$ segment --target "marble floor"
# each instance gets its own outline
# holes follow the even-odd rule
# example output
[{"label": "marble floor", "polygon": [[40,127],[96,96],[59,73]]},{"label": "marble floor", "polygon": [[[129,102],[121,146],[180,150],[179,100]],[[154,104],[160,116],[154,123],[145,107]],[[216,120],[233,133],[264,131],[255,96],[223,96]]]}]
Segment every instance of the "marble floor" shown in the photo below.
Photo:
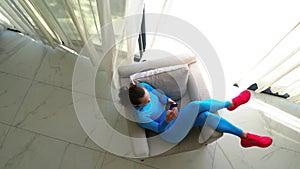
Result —
[{"label": "marble floor", "polygon": [[[264,135],[269,135],[273,137],[273,145],[265,149],[253,148],[245,149],[241,148],[238,138],[227,134],[217,141],[194,151],[156,158],[150,158],[143,161],[136,159],[130,159],[119,157],[107,152],[95,144],[82,129],[75,112],[72,97],[72,77],[76,56],[59,49],[53,49],[22,35],[9,31],[5,31],[0,34],[0,169],[7,169],[115,169],[119,168],[126,169],[207,169],[216,169],[220,168],[227,169],[298,169],[300,164],[300,106],[289,102],[283,99],[267,95],[254,93],[249,103],[230,113],[225,111],[222,115],[245,130]],[[108,98],[107,90],[97,92],[98,102],[103,105],[103,109],[109,110],[105,117],[111,125],[122,129],[125,125]],[[232,88],[227,96],[232,96],[239,92],[239,89]],[[105,77],[95,83],[105,86]]]}]

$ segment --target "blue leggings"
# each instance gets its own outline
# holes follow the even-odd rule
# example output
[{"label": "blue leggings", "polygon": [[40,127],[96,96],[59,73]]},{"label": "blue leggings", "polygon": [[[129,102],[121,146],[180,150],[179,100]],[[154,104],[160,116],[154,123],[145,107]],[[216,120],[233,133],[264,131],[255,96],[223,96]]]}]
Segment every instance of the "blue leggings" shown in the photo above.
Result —
[{"label": "blue leggings", "polygon": [[210,99],[212,100],[196,101],[191,102],[182,109],[181,109],[176,119],[169,123],[168,128],[165,132],[161,133],[161,137],[168,141],[173,143],[177,143],[181,141],[185,137],[192,127],[207,126],[211,127],[217,131],[227,133],[233,134],[237,136],[242,136],[242,130],[231,123],[225,119],[210,112],[215,112],[223,108],[226,108],[230,106],[230,101],[223,102]]}]

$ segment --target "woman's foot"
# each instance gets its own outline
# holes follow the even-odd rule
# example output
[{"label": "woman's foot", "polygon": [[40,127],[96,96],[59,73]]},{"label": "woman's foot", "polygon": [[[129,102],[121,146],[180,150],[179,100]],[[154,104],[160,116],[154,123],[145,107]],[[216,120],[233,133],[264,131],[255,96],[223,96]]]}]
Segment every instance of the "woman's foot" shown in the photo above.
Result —
[{"label": "woman's foot", "polygon": [[241,105],[247,103],[249,100],[251,96],[251,92],[248,91],[248,90],[244,90],[246,91],[241,92],[238,96],[232,99],[232,104],[227,108],[229,111],[233,111],[234,110]]},{"label": "woman's foot", "polygon": [[265,148],[271,145],[272,143],[272,138],[267,136],[261,136],[249,133],[247,133],[247,137],[246,138],[242,138],[241,136],[241,143],[242,147],[246,148],[250,147],[255,146],[263,148]]}]

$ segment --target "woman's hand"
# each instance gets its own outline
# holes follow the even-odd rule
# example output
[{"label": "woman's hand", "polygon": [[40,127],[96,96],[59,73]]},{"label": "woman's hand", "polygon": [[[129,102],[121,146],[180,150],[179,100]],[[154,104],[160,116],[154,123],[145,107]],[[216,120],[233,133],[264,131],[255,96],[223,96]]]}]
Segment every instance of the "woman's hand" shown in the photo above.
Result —
[{"label": "woman's hand", "polygon": [[168,102],[171,104],[175,104],[177,103],[170,98],[168,98]]},{"label": "woman's hand", "polygon": [[177,117],[178,113],[178,109],[179,108],[175,107],[171,110],[168,110],[166,113],[166,117],[165,121],[168,123],[169,123]]}]

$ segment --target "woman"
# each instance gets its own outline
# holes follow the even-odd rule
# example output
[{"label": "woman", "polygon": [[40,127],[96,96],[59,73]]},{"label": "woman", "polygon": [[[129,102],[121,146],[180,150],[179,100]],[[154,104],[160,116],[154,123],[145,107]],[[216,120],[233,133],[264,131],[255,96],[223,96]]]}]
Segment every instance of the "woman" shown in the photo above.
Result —
[{"label": "woman", "polygon": [[[139,84],[130,86],[127,92],[130,102],[133,107],[133,115],[137,123],[143,128],[151,130],[159,134],[164,139],[169,142],[176,143],[180,142],[186,135],[192,127],[208,126],[220,132],[232,134],[241,138],[241,146],[245,148],[248,147],[257,146],[262,148],[266,148],[272,144],[272,138],[265,136],[261,136],[249,133],[235,126],[225,119],[212,113],[223,108],[227,108],[230,112],[239,106],[246,103],[251,98],[251,93],[246,90],[241,93],[230,101],[223,102],[215,100],[193,101],[180,110],[176,107],[166,111],[165,106],[168,103],[173,104],[177,103],[170,98],[156,90],[149,84],[143,82]],[[120,93],[124,93],[124,89],[123,91]]]}]

